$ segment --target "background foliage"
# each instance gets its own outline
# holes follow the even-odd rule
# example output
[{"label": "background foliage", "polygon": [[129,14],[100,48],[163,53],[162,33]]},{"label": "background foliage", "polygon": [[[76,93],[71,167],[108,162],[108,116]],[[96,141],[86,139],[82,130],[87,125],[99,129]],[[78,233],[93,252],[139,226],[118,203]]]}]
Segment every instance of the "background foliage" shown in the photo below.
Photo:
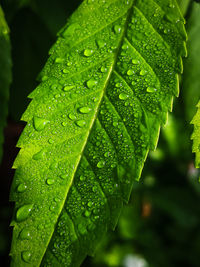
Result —
[{"label": "background foliage", "polygon": [[[111,232],[100,246],[94,258],[87,258],[82,266],[134,266],[135,261],[142,266],[160,266],[165,267],[182,266],[199,266],[200,236],[200,204],[200,186],[198,182],[199,171],[194,168],[194,158],[192,154],[190,136],[194,127],[189,124],[196,110],[195,106],[200,96],[200,85],[199,72],[200,58],[196,55],[200,54],[200,23],[199,19],[200,9],[199,5],[190,1],[180,0],[181,7],[186,17],[189,40],[188,44],[189,56],[184,62],[184,74],[182,78],[182,87],[179,99],[175,101],[174,112],[170,114],[168,124],[161,132],[161,137],[156,152],[151,152],[144,168],[140,183],[135,182],[130,203],[125,207],[115,233]],[[17,152],[15,145],[24,124],[19,120],[28,103],[27,95],[34,89],[37,83],[35,78],[42,68],[47,58],[47,54],[50,47],[56,40],[56,33],[65,23],[66,19],[80,3],[80,0],[69,1],[63,0],[52,1],[44,0],[3,0],[2,4],[11,32],[13,67],[13,80],[11,88],[10,97],[8,125],[5,131],[4,159],[1,165],[0,210],[0,253],[2,266],[9,266],[8,254],[11,236],[11,231],[8,227],[11,217],[13,204],[8,202],[9,191],[14,171],[10,169]]]}]

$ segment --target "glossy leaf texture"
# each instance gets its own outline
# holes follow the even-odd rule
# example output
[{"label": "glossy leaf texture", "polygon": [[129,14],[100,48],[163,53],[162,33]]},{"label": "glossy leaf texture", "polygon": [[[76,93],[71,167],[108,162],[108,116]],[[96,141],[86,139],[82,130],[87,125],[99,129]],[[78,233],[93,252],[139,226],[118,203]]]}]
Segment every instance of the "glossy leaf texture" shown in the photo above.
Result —
[{"label": "glossy leaf texture", "polygon": [[96,247],[108,229],[114,229],[124,202],[128,201],[134,179],[139,179],[149,149],[156,149],[160,126],[166,122],[167,112],[171,110],[173,97],[178,95],[179,75],[182,71],[182,56],[186,56],[184,20],[175,1],[165,0],[108,0],[88,1],[83,2],[60,32],[58,40],[50,51],[50,56],[41,74],[41,83],[29,97],[33,99],[22,119],[28,123],[17,145],[21,148],[14,165],[16,171],[11,191],[11,200],[16,202],[12,224],[14,228],[11,252],[13,266],[79,266],[87,255],[93,255]]},{"label": "glossy leaf texture", "polygon": [[196,155],[196,163],[195,161],[196,168],[199,168],[200,166],[200,101],[197,105],[197,111],[191,122],[194,126],[194,130],[191,139],[192,137],[193,143],[193,151]]},{"label": "glossy leaf texture", "polygon": [[2,147],[4,139],[3,135],[3,131],[6,124],[6,119],[8,111],[9,88],[11,81],[11,49],[9,35],[9,30],[5,20],[2,8],[0,7],[0,161],[1,161],[3,150],[2,152]]}]

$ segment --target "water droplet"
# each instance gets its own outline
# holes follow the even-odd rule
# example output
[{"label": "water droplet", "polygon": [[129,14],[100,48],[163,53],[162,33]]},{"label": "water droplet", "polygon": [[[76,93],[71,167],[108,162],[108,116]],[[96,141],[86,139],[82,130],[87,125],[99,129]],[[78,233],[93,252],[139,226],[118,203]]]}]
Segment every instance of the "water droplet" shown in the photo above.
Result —
[{"label": "water droplet", "polygon": [[84,114],[86,114],[90,112],[91,110],[91,108],[87,107],[82,107],[78,109],[80,110],[79,111]]},{"label": "water droplet", "polygon": [[17,191],[21,193],[25,191],[26,191],[27,187],[25,184],[19,184],[17,188]]},{"label": "water droplet", "polygon": [[89,57],[93,55],[94,51],[95,50],[89,49],[85,49],[84,52],[84,56]]},{"label": "water droplet", "polygon": [[105,46],[107,44],[102,40],[96,40],[96,42],[99,48],[101,48]]},{"label": "water droplet", "polygon": [[65,91],[68,91],[72,89],[73,88],[75,87],[72,85],[70,86],[66,86],[62,89]]},{"label": "water droplet", "polygon": [[29,204],[25,205],[21,207],[17,210],[16,217],[17,221],[19,221],[19,222],[24,220],[27,219],[27,218],[29,215],[33,207],[33,204]]},{"label": "water droplet", "polygon": [[61,177],[60,178],[64,180],[65,179],[69,176],[67,174],[63,174],[59,176]]},{"label": "water droplet", "polygon": [[157,91],[157,89],[152,87],[148,87],[146,90],[147,92],[152,93]]},{"label": "water droplet", "polygon": [[109,152],[105,152],[104,155],[105,157],[109,157],[110,152],[109,154]]},{"label": "water droplet", "polygon": [[26,239],[28,240],[31,239],[31,234],[29,230],[30,229],[24,228],[20,233],[19,237],[21,237],[19,238],[23,240]]},{"label": "water droplet", "polygon": [[139,64],[140,62],[136,59],[132,59],[132,63],[135,65]]},{"label": "water droplet", "polygon": [[91,89],[97,84],[97,81],[93,79],[92,79],[88,81],[87,82],[87,86],[90,90]]},{"label": "water droplet", "polygon": [[65,75],[66,74],[69,72],[67,69],[63,69],[62,71]]},{"label": "water droplet", "polygon": [[119,99],[121,100],[125,100],[130,96],[124,93],[122,93],[119,95]]},{"label": "water droplet", "polygon": [[46,180],[46,183],[49,185],[51,185],[55,183],[55,180],[50,178]]},{"label": "water droplet", "polygon": [[59,57],[55,59],[55,63],[63,63],[64,62],[64,58],[59,58]]},{"label": "water droplet", "polygon": [[85,176],[81,175],[80,177],[80,181],[84,181],[85,180]]},{"label": "water droplet", "polygon": [[122,86],[122,84],[120,83],[116,83],[115,87],[116,86],[118,88]]},{"label": "water droplet", "polygon": [[61,126],[66,126],[68,124],[65,122],[60,123],[63,125]]},{"label": "water droplet", "polygon": [[93,186],[92,190],[93,192],[97,192],[97,186]]},{"label": "water droplet", "polygon": [[93,202],[91,201],[89,201],[87,205],[89,206],[87,207],[92,207],[93,206]]},{"label": "water droplet", "polygon": [[146,74],[147,72],[147,71],[143,69],[143,70],[140,71],[140,75],[142,75],[142,76]]},{"label": "water droplet", "polygon": [[43,158],[45,154],[44,150],[42,148],[42,150],[34,154],[32,158],[35,160],[39,160]]},{"label": "water droplet", "polygon": [[77,122],[76,120],[76,125],[80,127],[84,127],[86,123],[84,120],[78,120]]},{"label": "water droplet", "polygon": [[76,119],[76,116],[75,115],[70,113],[69,116],[68,114],[69,119],[74,120]]},{"label": "water droplet", "polygon": [[48,141],[50,145],[51,144],[54,142],[53,139],[50,138]]},{"label": "water droplet", "polygon": [[91,215],[91,211],[86,210],[84,214],[85,214],[86,217],[89,217]]},{"label": "water droplet", "polygon": [[121,32],[121,26],[119,25],[115,25],[114,28],[114,32],[117,34]]},{"label": "water droplet", "polygon": [[49,121],[40,117],[36,116],[34,116],[33,120],[34,128],[38,131],[39,131],[43,130],[45,126]]},{"label": "water droplet", "polygon": [[134,70],[128,70],[127,73],[127,75],[131,76],[132,75],[135,73]]},{"label": "water droplet", "polygon": [[102,73],[107,72],[107,68],[102,66],[101,69],[101,71]]},{"label": "water droplet", "polygon": [[130,47],[126,44],[123,44],[122,47],[123,50],[126,50]]},{"label": "water droplet", "polygon": [[28,263],[28,261],[29,263],[32,255],[30,251],[23,251],[21,254],[21,256],[23,260],[24,261]]},{"label": "water droplet", "polygon": [[97,165],[98,168],[103,168],[105,165],[105,161],[102,160],[98,162]]}]

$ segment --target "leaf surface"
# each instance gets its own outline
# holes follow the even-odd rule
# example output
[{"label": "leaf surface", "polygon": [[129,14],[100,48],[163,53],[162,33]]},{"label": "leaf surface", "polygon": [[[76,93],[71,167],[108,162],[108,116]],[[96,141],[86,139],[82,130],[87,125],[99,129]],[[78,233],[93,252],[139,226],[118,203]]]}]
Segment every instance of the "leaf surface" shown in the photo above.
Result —
[{"label": "leaf surface", "polygon": [[197,105],[197,111],[191,122],[193,125],[194,123],[194,129],[191,139],[192,137],[193,143],[193,152],[196,153],[196,163],[195,161],[196,168],[199,168],[200,166],[200,101]]},{"label": "leaf surface", "polygon": [[3,137],[3,130],[6,124],[6,119],[8,111],[9,86],[11,81],[11,50],[9,36],[9,30],[5,20],[2,8],[0,7],[0,160],[1,162],[2,154],[2,146],[4,138]]},{"label": "leaf surface", "polygon": [[173,96],[178,96],[178,73],[182,73],[182,62],[181,57],[186,55],[185,43],[186,37],[183,19],[175,1],[157,0],[122,1],[118,0],[98,1],[84,1],[70,18],[66,26],[61,30],[57,41],[50,51],[50,56],[41,74],[41,83],[29,97],[33,99],[22,119],[28,123],[17,145],[21,148],[14,164],[16,171],[11,191],[11,200],[16,202],[14,217],[12,223],[14,227],[11,252],[12,266],[79,266],[87,255],[93,255],[95,248],[109,228],[115,228],[123,203],[128,201],[134,179],[139,179],[149,149],[156,149],[160,126],[166,122],[167,112],[171,109]]}]

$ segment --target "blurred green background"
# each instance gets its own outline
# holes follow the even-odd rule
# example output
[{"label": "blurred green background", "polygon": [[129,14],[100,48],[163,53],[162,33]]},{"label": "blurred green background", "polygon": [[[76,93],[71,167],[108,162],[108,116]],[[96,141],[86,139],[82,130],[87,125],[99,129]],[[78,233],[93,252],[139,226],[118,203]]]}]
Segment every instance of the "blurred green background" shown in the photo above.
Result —
[{"label": "blurred green background", "polygon": [[[120,266],[129,267],[171,267],[178,266],[199,267],[200,243],[200,185],[198,181],[200,174],[199,170],[194,168],[194,156],[192,152],[192,143],[190,139],[193,128],[190,122],[196,111],[195,105],[200,97],[200,5],[188,0],[179,0],[179,4],[187,22],[186,26],[188,33],[188,58],[184,60],[184,74],[181,79],[180,97],[174,102],[173,114],[169,114],[168,124],[162,129],[157,151],[150,153],[144,168],[140,182],[135,182],[129,205],[125,205],[115,232],[110,232],[99,246],[94,257],[88,257],[82,266],[116,267]],[[29,102],[27,96],[37,85],[36,79],[47,59],[49,49],[56,39],[56,34],[65,23],[67,18],[81,2],[81,0],[2,0],[1,4],[10,28],[11,34],[13,69],[13,80],[10,91],[10,95],[8,125],[5,130],[4,156],[0,169],[1,176],[0,197],[0,266],[9,266],[9,251],[11,239],[11,229],[9,225],[12,215],[13,203],[9,203],[9,191],[14,171],[10,168],[19,149],[14,148],[25,123],[19,121]]]}]

